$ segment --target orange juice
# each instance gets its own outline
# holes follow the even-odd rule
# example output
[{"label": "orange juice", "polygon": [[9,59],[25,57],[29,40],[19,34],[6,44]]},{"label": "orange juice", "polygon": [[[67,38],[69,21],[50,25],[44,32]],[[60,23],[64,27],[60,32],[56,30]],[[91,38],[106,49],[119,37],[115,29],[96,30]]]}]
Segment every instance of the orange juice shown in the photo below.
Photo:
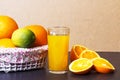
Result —
[{"label": "orange juice", "polygon": [[48,64],[49,70],[56,71],[63,71],[67,70],[68,66],[68,53],[69,39],[69,35],[48,35],[48,60],[49,66]]}]

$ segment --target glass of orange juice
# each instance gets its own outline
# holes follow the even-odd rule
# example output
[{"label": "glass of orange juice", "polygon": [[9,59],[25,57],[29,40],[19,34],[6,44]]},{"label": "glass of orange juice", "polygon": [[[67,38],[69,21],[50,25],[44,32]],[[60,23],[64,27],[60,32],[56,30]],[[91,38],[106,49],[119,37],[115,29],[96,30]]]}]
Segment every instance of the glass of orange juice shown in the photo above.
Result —
[{"label": "glass of orange juice", "polygon": [[63,27],[59,26],[61,27],[52,27],[48,28],[48,68],[50,73],[61,74],[63,74],[67,72],[68,66],[68,53],[69,43],[69,39],[70,29],[67,27]]}]

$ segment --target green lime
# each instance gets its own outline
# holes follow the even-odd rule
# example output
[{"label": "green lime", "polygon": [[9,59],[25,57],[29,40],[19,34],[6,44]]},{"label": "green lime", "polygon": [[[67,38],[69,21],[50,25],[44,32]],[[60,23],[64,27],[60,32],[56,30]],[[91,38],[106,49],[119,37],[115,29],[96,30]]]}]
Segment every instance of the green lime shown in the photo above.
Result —
[{"label": "green lime", "polygon": [[11,38],[13,42],[16,46],[26,48],[31,46],[29,45],[33,45],[32,44],[35,40],[35,36],[33,32],[30,30],[26,28],[19,28],[21,29],[17,29],[17,30],[13,32],[12,37],[13,38]]}]

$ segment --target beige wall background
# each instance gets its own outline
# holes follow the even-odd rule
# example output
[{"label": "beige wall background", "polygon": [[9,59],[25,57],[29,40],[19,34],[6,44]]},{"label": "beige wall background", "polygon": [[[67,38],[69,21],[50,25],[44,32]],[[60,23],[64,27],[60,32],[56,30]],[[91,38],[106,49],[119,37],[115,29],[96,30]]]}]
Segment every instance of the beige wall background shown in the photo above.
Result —
[{"label": "beige wall background", "polygon": [[80,44],[85,46],[91,49],[98,51],[120,51],[120,0],[0,0],[0,15],[8,15],[14,18],[17,22],[19,26],[19,27],[23,27],[27,25],[34,24],[40,24],[47,28],[47,27],[58,26],[66,26],[70,27],[71,31],[70,40],[70,48],[75,44]]}]

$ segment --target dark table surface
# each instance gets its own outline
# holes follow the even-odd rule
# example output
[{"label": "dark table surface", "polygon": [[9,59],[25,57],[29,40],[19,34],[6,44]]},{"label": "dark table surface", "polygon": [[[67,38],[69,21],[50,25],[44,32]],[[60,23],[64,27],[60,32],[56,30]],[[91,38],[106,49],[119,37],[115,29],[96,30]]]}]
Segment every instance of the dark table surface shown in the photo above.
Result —
[{"label": "dark table surface", "polygon": [[67,72],[69,73],[63,74],[53,74],[49,73],[47,69],[45,68],[34,70],[25,71],[15,72],[11,72],[7,73],[3,72],[0,72],[0,80],[120,80],[120,52],[98,52],[100,56],[105,58],[109,60],[114,66],[116,69],[113,73],[106,74],[94,73],[96,72],[92,73],[92,72],[88,74],[84,75],[76,75],[72,73],[69,71]]}]

